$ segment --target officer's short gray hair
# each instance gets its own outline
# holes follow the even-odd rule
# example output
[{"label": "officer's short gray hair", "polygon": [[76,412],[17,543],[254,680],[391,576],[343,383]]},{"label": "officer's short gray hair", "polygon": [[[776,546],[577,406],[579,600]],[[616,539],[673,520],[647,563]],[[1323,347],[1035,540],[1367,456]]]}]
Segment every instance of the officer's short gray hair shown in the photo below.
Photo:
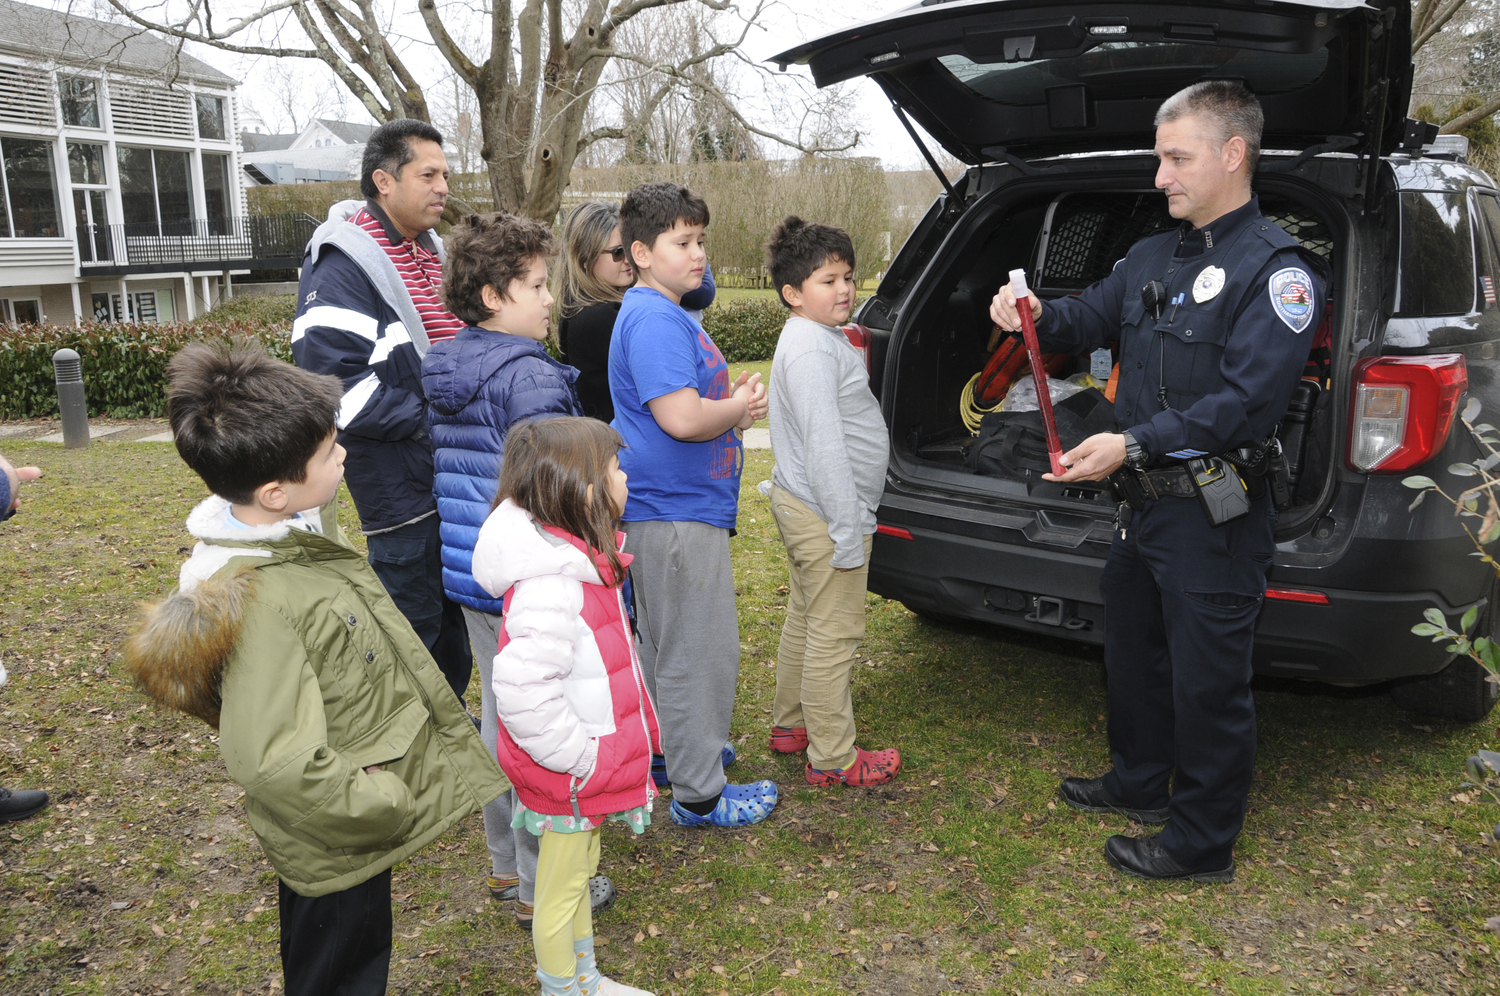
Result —
[{"label": "officer's short gray hair", "polygon": [[1185,88],[1167,99],[1157,111],[1154,122],[1155,127],[1185,116],[1193,116],[1213,126],[1217,132],[1214,141],[1216,155],[1220,153],[1225,143],[1232,137],[1240,136],[1246,144],[1247,179],[1254,173],[1260,153],[1264,119],[1263,111],[1257,97],[1241,83],[1225,80],[1206,80]]}]

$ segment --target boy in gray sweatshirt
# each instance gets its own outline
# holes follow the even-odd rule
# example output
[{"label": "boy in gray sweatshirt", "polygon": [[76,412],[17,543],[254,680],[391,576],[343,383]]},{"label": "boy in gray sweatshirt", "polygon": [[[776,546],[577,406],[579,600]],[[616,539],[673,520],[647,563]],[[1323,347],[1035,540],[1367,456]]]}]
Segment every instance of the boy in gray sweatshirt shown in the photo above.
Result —
[{"label": "boy in gray sweatshirt", "polygon": [[854,301],[854,249],[844,230],[787,217],[768,243],[769,270],[782,300],[791,310],[774,355],[769,398],[770,432],[775,461],[769,492],[773,514],[788,553],[790,573],[787,613],[778,653],[777,686],[770,740],[771,749],[787,754],[807,750],[806,780],[813,785],[876,785],[891,781],[900,770],[901,758],[895,748],[873,752],[857,747],[850,684],[853,655],[865,632],[865,597],[870,551],[888,460],[887,429],[869,385],[866,366],[839,326],[848,320]]}]

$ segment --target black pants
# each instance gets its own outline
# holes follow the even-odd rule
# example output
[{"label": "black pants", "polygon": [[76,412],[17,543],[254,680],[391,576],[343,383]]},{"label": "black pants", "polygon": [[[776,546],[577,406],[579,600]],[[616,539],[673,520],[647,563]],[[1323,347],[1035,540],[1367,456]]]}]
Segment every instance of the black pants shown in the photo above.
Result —
[{"label": "black pants", "polygon": [[1109,696],[1109,739],[1114,767],[1104,787],[1118,800],[1146,809],[1170,805],[1170,820],[1159,839],[1169,855],[1193,869],[1221,868],[1231,860],[1234,841],[1243,824],[1255,758],[1256,736],[1251,657],[1253,636],[1274,545],[1275,512],[1267,495],[1253,502],[1250,514],[1216,528],[1210,525],[1196,499],[1162,498],[1134,515],[1125,537],[1115,536],[1101,582],[1106,614],[1105,658]]},{"label": "black pants", "polygon": [[367,536],[369,562],[394,602],[427,648],[456,695],[462,700],[470,680],[473,662],[462,607],[447,597],[443,589],[439,517],[435,514],[416,522],[390,531]]},{"label": "black pants", "polygon": [[281,957],[285,981],[285,996],[382,996],[386,993],[392,942],[391,873],[388,869],[368,881],[339,892],[311,899],[293,892],[284,881],[279,882],[279,902]]}]

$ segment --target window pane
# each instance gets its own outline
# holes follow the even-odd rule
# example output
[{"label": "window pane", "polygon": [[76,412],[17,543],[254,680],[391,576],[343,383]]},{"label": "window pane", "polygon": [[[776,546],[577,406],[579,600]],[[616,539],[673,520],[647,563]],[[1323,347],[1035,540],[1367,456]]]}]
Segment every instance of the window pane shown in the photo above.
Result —
[{"label": "window pane", "polygon": [[95,128],[100,127],[95,81],[84,77],[62,77],[60,81],[61,101],[64,122],[69,125]]},{"label": "window pane", "polygon": [[1473,194],[1472,202],[1474,209],[1471,221],[1473,227],[1477,286],[1476,309],[1481,312],[1496,310],[1500,300],[1496,293],[1500,290],[1500,261],[1496,258],[1493,229],[1495,222],[1494,197],[1481,194]]},{"label": "window pane", "polygon": [[52,165],[50,143],[9,138],[3,141],[4,167],[11,216],[15,237],[56,237],[60,234],[59,215]]},{"label": "window pane", "polygon": [[212,233],[221,234],[226,231],[231,212],[230,207],[231,190],[228,178],[229,156],[204,153],[202,159],[205,200],[205,214]]},{"label": "window pane", "polygon": [[190,153],[160,150],[155,150],[156,179],[158,207],[163,228],[162,234],[188,234],[187,226],[192,217],[192,209],[190,187]]},{"label": "window pane", "polygon": [[102,185],[106,183],[103,161],[104,150],[100,145],[85,143],[69,143],[67,147],[71,179],[76,184]]},{"label": "window pane", "polygon": [[157,234],[157,221],[151,150],[118,145],[117,152],[123,220],[127,225],[144,226],[153,234]]},{"label": "window pane", "polygon": [[199,93],[196,97],[197,116],[200,138],[224,140],[225,135],[222,98]]},{"label": "window pane", "polygon": [[1473,310],[1475,299],[1475,264],[1472,247],[1467,200],[1463,192],[1409,192],[1402,192],[1400,280],[1397,317],[1434,316],[1468,314]]}]

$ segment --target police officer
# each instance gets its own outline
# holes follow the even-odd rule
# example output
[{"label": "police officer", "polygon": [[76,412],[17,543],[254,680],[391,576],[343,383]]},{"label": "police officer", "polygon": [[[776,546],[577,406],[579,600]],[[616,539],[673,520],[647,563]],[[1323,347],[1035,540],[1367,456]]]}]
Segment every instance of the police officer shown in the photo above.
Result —
[{"label": "police officer", "polygon": [[[1160,485],[1116,531],[1102,578],[1112,769],[1101,778],[1065,778],[1058,792],[1068,805],[1087,812],[1114,813],[1165,827],[1157,836],[1112,836],[1105,845],[1106,859],[1126,873],[1148,878],[1227,882],[1234,878],[1233,843],[1244,821],[1256,743],[1251,657],[1253,633],[1274,545],[1275,512],[1270,490],[1249,474],[1248,512],[1215,525],[1186,471],[1187,461],[1218,456],[1268,440],[1283,417],[1305,362],[1324,301],[1322,262],[1261,213],[1250,184],[1260,149],[1263,115],[1256,97],[1237,82],[1206,80],[1169,97],[1156,114],[1157,181],[1181,227],[1143,239],[1100,281],[1077,296],[1042,303],[1029,297],[1040,340],[1049,351],[1080,355],[1118,341],[1120,373],[1114,415],[1122,431],[1091,436],[1061,458],[1067,473],[1047,480],[1101,480],[1121,469],[1143,471]],[[1007,286],[992,300],[991,318],[1003,330],[1020,329],[1015,297]],[[1156,295],[1141,293],[1154,280]]]}]

